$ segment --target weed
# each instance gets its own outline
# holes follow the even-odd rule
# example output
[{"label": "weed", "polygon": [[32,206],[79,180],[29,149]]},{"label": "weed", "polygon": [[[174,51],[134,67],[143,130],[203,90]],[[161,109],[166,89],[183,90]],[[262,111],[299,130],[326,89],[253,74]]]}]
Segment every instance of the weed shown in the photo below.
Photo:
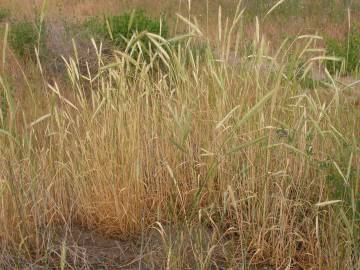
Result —
[{"label": "weed", "polygon": [[0,8],[0,22],[4,21],[6,19],[10,16],[10,10],[5,8]]},{"label": "weed", "polygon": [[328,55],[338,57],[344,61],[326,61],[326,66],[328,70],[332,73],[336,73],[337,72],[349,74],[349,73],[356,72],[360,66],[360,31],[353,28],[348,34],[348,38],[344,40],[340,40],[332,38],[328,38],[326,41],[326,46]]},{"label": "weed", "polygon": [[[35,48],[40,44],[40,48],[41,53],[45,48],[44,37],[45,30],[44,25],[40,28],[38,23],[34,24],[30,22],[26,21],[15,22],[11,27],[9,38],[10,45],[13,50],[18,56],[22,58],[26,58],[35,59],[36,55],[35,54]],[[38,29],[42,29],[40,35]]]},{"label": "weed", "polygon": [[[90,32],[96,36],[105,38],[112,41],[115,46],[119,48],[124,49],[127,43],[134,34],[143,32],[144,31],[155,34],[159,35],[165,38],[168,36],[169,29],[166,21],[162,18],[159,20],[154,19],[145,14],[144,10],[135,10],[131,13],[125,13],[121,15],[115,16],[110,16],[106,17],[102,20],[96,17],[92,17],[85,22],[84,25]],[[141,40],[144,44],[148,44],[149,40],[144,36]]]},{"label": "weed", "polygon": [[7,114],[7,112],[8,108],[6,99],[5,92],[1,92],[0,95],[0,127],[1,129],[4,124]]}]

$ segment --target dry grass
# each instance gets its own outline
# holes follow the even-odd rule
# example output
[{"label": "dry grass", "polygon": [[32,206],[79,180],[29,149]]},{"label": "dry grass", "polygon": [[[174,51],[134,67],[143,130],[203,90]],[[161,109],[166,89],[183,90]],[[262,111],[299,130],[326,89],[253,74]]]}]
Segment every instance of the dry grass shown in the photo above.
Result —
[{"label": "dry grass", "polygon": [[[329,87],[310,90],[303,88],[296,76],[302,63],[312,63],[318,37],[312,36],[299,38],[272,53],[263,36],[254,34],[252,57],[247,56],[244,48],[245,36],[239,31],[242,17],[238,8],[234,20],[223,21],[219,50],[224,60],[238,50],[239,64],[231,65],[226,61],[216,61],[209,47],[201,57],[196,57],[196,45],[201,39],[199,31],[206,33],[206,27],[190,26],[189,30],[198,35],[173,48],[160,37],[152,35],[154,51],[150,59],[141,56],[133,60],[130,51],[113,53],[110,64],[98,54],[98,68],[96,73],[82,73],[76,57],[66,59],[68,79],[57,83],[38,71],[37,66],[17,67],[19,75],[15,78],[10,75],[11,67],[4,67],[0,80],[3,100],[0,121],[0,259],[0,265],[6,269],[30,269],[36,267],[63,269],[127,268],[154,269],[249,269],[265,266],[277,269],[354,269],[360,268],[359,231],[359,188],[360,171],[359,126],[360,112],[357,103],[345,102],[342,92],[346,87],[339,87],[328,78]],[[79,2],[86,10],[82,14],[92,13],[97,7]],[[102,250],[91,247],[91,236]],[[115,253],[126,250],[122,257]],[[97,43],[93,51],[100,51]]]},{"label": "dry grass", "polygon": [[[217,29],[218,23],[219,7],[221,6],[222,18],[232,17],[237,5],[238,1],[230,0],[213,1],[205,0],[192,1],[182,0],[157,0],[155,9],[153,0],[111,0],[101,1],[89,0],[85,1],[81,0],[47,0],[47,7],[46,18],[53,20],[66,18],[67,20],[80,21],[90,16],[102,16],[106,14],[116,14],[125,10],[136,8],[142,8],[154,16],[166,15],[172,24],[176,20],[175,13],[180,13],[189,16],[193,16],[202,25],[207,25],[204,33],[212,39],[216,38],[216,32],[211,29]],[[320,0],[316,2],[309,0],[288,0],[284,2],[295,2],[296,5],[305,7],[300,14],[294,13],[294,11],[285,9],[265,19],[262,25],[262,32],[267,38],[273,42],[282,41],[286,36],[295,36],[303,34],[320,34],[324,36],[341,37],[347,28],[347,4],[342,0],[332,0],[330,4],[327,0]],[[12,15],[16,18],[32,18],[39,13],[43,0],[33,0],[29,1],[17,0],[0,0],[0,6],[14,11]],[[278,1],[272,0],[261,4],[262,0],[243,0],[243,6],[246,10],[244,20],[253,22],[255,15],[263,16],[266,11],[266,7],[270,7]],[[359,4],[355,1],[351,1],[352,25],[359,26],[360,11]],[[253,28],[250,26],[249,33],[253,34]],[[333,9],[337,9],[335,13],[338,16],[334,16]]]}]

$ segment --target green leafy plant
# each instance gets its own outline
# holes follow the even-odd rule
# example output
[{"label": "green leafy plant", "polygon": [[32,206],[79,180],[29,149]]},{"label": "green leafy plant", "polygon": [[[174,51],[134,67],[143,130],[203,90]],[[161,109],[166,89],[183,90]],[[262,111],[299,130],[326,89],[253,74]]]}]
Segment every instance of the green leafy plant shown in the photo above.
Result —
[{"label": "green leafy plant", "polygon": [[1,92],[0,95],[0,110],[1,114],[0,123],[0,129],[3,125],[3,120],[6,118],[7,114],[7,103],[6,99],[5,92]]},{"label": "green leafy plant", "polygon": [[328,55],[338,57],[344,60],[343,62],[339,61],[327,61],[326,66],[329,71],[333,73],[339,72],[343,72],[347,74],[355,71],[359,69],[360,65],[360,32],[354,29],[353,29],[348,33],[348,38],[344,40],[340,40],[332,38],[326,39],[326,46]]},{"label": "green leafy plant", "polygon": [[5,8],[0,8],[0,22],[1,22],[10,16],[10,10]]},{"label": "green leafy plant", "polygon": [[120,46],[123,45],[124,38],[128,40],[136,33],[145,31],[167,37],[168,33],[168,26],[160,20],[156,20],[149,17],[141,10],[136,10],[130,14],[126,13],[120,16],[112,16],[108,18],[108,21],[112,35],[115,44]]},{"label": "green leafy plant", "polygon": [[[124,48],[128,41],[134,34],[139,33],[145,31],[151,33],[157,34],[165,38],[168,36],[169,29],[167,24],[165,20],[161,19],[154,19],[145,14],[144,10],[135,10],[130,13],[125,13],[121,15],[115,16],[108,16],[102,20],[96,17],[93,17],[87,20],[84,24],[85,28],[89,30],[91,34],[97,37],[105,38],[108,40],[112,41],[114,45],[120,48]],[[146,45],[149,41],[145,36],[140,40]]]},{"label": "green leafy plant", "polygon": [[[44,37],[43,32],[44,34],[44,25],[40,26],[38,22],[34,24],[30,22],[26,21],[16,22],[16,23],[12,24],[9,37],[9,43],[14,52],[21,58],[26,58],[26,57],[31,59],[35,57],[35,48],[39,46],[41,53],[45,47]],[[40,30],[40,35],[38,34]]]}]

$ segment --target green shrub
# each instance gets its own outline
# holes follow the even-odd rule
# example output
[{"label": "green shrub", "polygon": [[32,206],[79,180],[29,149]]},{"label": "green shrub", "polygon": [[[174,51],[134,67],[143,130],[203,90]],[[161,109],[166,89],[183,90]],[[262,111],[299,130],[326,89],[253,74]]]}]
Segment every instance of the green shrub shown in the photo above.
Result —
[{"label": "green shrub", "polygon": [[22,22],[17,22],[11,25],[9,39],[9,43],[11,47],[16,54],[22,58],[26,57],[31,58],[35,58],[35,47],[37,47],[40,41],[40,49],[42,52],[45,46],[44,39],[44,35],[41,33],[39,42],[39,28],[44,34],[44,24],[40,29],[39,24],[34,24],[30,22],[24,21],[20,21]]},{"label": "green shrub", "polygon": [[14,96],[13,97],[14,90],[13,86],[10,82],[9,78],[7,74],[2,74],[2,82],[3,86],[0,90],[0,129],[4,129],[7,125],[9,119],[8,118],[9,113],[10,109],[10,104],[13,104],[13,100]]},{"label": "green shrub", "polygon": [[[166,37],[168,36],[168,25],[164,20],[160,19],[154,19],[146,15],[143,10],[135,10],[131,13],[125,13],[121,15],[115,16],[109,16],[102,20],[96,17],[91,18],[86,21],[84,25],[90,32],[93,35],[97,37],[104,38],[111,41],[114,45],[120,48],[124,48],[126,44],[126,40],[129,40],[135,33],[139,33],[145,31],[156,34]],[[141,41],[145,44],[149,42],[145,36]]]},{"label": "green shrub", "polygon": [[[326,47],[327,53],[329,56],[340,57],[344,59],[346,59],[344,57],[346,53],[346,47],[344,50],[343,45],[339,40],[332,38],[330,38],[326,40]],[[330,61],[326,61],[326,67],[330,72],[331,73],[336,73],[336,72],[341,70],[343,63],[342,61],[332,61],[328,60]]]},{"label": "green shrub", "polygon": [[326,64],[327,69],[332,73],[340,72],[343,71],[348,74],[355,71],[359,69],[360,65],[360,32],[354,29],[349,32],[347,39],[341,41],[336,39],[330,38],[326,40],[327,55],[332,56],[339,57],[344,60],[345,65],[342,67],[343,63],[340,61],[327,61]]},{"label": "green shrub", "polygon": [[119,16],[114,16],[107,18],[112,32],[113,38],[116,44],[120,46],[123,44],[123,37],[130,39],[134,33],[146,31],[151,33],[158,34],[166,38],[168,34],[168,27],[166,23],[162,23],[160,20],[156,20],[149,17],[145,15],[144,11],[140,10],[137,10],[130,14],[129,13]]},{"label": "green shrub", "polygon": [[10,10],[5,8],[0,8],[0,22],[1,22],[10,16]]},{"label": "green shrub", "polygon": [[83,26],[91,35],[96,37],[97,38],[103,38],[105,37],[107,32],[106,27],[106,26],[103,22],[99,17],[89,17],[91,18],[87,18],[83,24]]},{"label": "green shrub", "polygon": [[[7,103],[6,99],[5,92],[1,92],[0,95],[0,110],[2,118],[3,119],[0,119],[1,120],[6,118],[7,114]],[[3,126],[2,120],[0,123],[0,128],[4,127]]]}]

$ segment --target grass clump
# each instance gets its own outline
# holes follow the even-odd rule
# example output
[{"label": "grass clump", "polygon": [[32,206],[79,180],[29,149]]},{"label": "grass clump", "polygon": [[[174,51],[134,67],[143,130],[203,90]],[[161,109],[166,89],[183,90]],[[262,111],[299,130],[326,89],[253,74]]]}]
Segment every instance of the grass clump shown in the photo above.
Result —
[{"label": "grass clump", "polygon": [[326,66],[330,72],[334,73],[338,72],[348,74],[352,73],[359,69],[360,63],[360,32],[353,28],[348,34],[348,38],[344,40],[340,40],[332,38],[327,39],[326,44],[327,51],[328,55],[338,57],[344,61],[327,61]]},{"label": "grass clump", "polygon": [[0,22],[4,21],[6,19],[10,16],[10,10],[5,8],[0,8]]},{"label": "grass clump", "polygon": [[[125,13],[120,15],[112,16],[107,17],[102,20],[96,17],[93,17],[87,20],[84,25],[90,32],[93,35],[99,37],[104,38],[110,41],[117,47],[122,49],[126,46],[127,42],[134,34],[143,32],[147,32],[159,35],[165,38],[167,37],[169,32],[169,28],[166,22],[162,18],[158,19],[154,19],[145,14],[144,10],[137,9],[130,13]],[[142,41],[144,44],[148,44],[149,42],[148,38],[144,37],[143,36]]]},{"label": "grass clump", "polygon": [[[132,49],[137,50],[140,37],[152,38],[151,45],[166,43],[159,35],[137,35],[138,27],[125,45],[128,49],[114,52],[108,57],[96,51],[98,70],[81,70],[79,54],[64,59],[69,81],[52,80],[45,72],[43,79],[26,74],[28,83],[12,89],[3,82],[0,86],[6,93],[4,106],[7,112],[0,134],[0,190],[2,198],[0,202],[0,269],[35,267],[50,269],[81,269],[134,267],[156,269],[252,269],[264,266],[273,269],[358,269],[360,265],[359,187],[360,157],[358,120],[360,112],[356,104],[343,102],[336,85],[309,91],[299,84],[299,78],[306,76],[307,64],[317,57],[303,52],[317,52],[315,36],[303,36],[283,45],[274,54],[260,34],[252,40],[251,57],[243,44],[237,43],[241,62],[232,64],[230,46],[239,33],[223,31],[219,45],[222,49],[217,61],[208,47],[209,41],[192,39],[193,30],[185,40],[182,35],[172,39],[186,41],[162,50],[149,50],[147,59],[140,54],[134,62]],[[98,247],[89,247],[90,233],[73,242],[77,232],[95,231],[107,237],[98,239]],[[115,40],[114,23],[108,19],[102,24],[92,23],[111,40]],[[129,250],[127,241],[138,237],[140,249],[128,258],[121,250]],[[241,11],[239,7],[228,29],[239,29]],[[170,68],[154,69],[156,59],[162,59]],[[297,50],[293,50],[294,43],[306,39]],[[112,259],[119,252],[119,258]]]},{"label": "grass clump", "polygon": [[2,128],[5,117],[6,119],[7,111],[7,103],[6,99],[5,92],[1,92],[0,95],[0,128]]},{"label": "grass clump", "polygon": [[22,58],[27,58],[34,59],[36,56],[35,52],[35,48],[37,48],[42,52],[45,46],[44,37],[43,32],[44,34],[44,24],[40,27],[39,23],[34,24],[28,21],[21,21],[19,22],[15,22],[11,27],[9,38],[9,43],[15,54]]}]

